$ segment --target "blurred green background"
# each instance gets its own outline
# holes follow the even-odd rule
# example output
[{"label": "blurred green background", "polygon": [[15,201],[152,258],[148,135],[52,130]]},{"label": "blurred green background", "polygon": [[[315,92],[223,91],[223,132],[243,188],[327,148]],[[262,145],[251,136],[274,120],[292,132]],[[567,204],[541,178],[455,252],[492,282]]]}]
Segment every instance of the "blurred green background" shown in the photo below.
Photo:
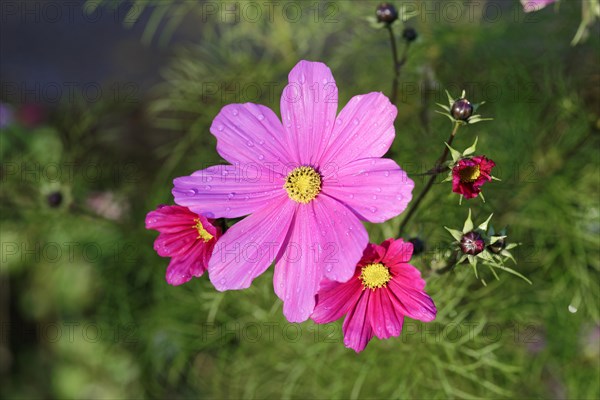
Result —
[{"label": "blurred green background", "polygon": [[[340,321],[326,326],[287,323],[272,288],[272,270],[259,277],[249,290],[219,293],[212,288],[206,276],[173,288],[163,278],[169,260],[158,257],[151,247],[157,233],[144,230],[144,215],[161,203],[171,204],[171,180],[220,161],[208,128],[221,107],[232,102],[257,102],[279,111],[279,97],[291,68],[302,58],[328,63],[338,83],[341,107],[353,95],[375,91],[391,92],[392,63],[388,33],[368,22],[378,3],[353,1],[272,3],[164,1],[86,3],[82,7],[54,1],[62,16],[42,5],[24,14],[23,2],[3,3],[1,168],[0,391],[1,398],[552,398],[595,399],[600,397],[600,316],[599,312],[600,228],[600,43],[597,23],[584,43],[569,45],[581,20],[581,1],[568,0],[527,15],[517,0],[483,1],[467,4],[451,1],[403,2],[421,13],[406,23],[420,33],[402,70],[395,141],[390,153],[416,181],[415,195],[424,186],[424,173],[439,155],[452,126],[434,111],[436,102],[444,102],[446,87],[456,96],[462,88],[473,102],[487,101],[479,112],[495,120],[462,129],[453,145],[462,150],[479,137],[478,151],[496,161],[495,175],[503,180],[485,186],[486,204],[476,199],[460,206],[448,183],[437,183],[408,228],[406,238],[419,237],[426,243],[426,251],[412,260],[427,279],[427,289],[439,309],[436,321],[425,325],[406,319],[402,337],[383,341],[373,340],[361,355],[343,347]],[[477,222],[494,212],[494,227],[509,226],[510,241],[522,243],[515,251],[516,269],[534,281],[532,285],[505,273],[498,282],[484,272],[488,286],[483,286],[465,266],[439,276],[430,268],[437,252],[452,240],[442,226],[461,227],[470,206]],[[397,235],[400,217],[381,225],[367,225],[373,243]],[[402,50],[401,26],[394,27]]]}]

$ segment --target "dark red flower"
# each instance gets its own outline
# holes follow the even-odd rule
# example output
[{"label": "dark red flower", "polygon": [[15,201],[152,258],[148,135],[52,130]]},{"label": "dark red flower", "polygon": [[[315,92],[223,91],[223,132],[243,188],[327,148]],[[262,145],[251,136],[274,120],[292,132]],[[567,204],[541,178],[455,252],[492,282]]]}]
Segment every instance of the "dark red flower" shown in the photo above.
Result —
[{"label": "dark red flower", "polygon": [[461,250],[464,254],[475,255],[479,254],[484,250],[485,246],[485,242],[480,234],[474,231],[466,233],[461,239],[459,246],[460,245]]},{"label": "dark red flower", "polygon": [[467,199],[477,197],[481,191],[481,185],[492,180],[491,171],[495,165],[494,161],[490,160],[484,156],[477,156],[472,158],[467,158],[459,160],[452,170],[452,178],[453,192],[463,195]]}]

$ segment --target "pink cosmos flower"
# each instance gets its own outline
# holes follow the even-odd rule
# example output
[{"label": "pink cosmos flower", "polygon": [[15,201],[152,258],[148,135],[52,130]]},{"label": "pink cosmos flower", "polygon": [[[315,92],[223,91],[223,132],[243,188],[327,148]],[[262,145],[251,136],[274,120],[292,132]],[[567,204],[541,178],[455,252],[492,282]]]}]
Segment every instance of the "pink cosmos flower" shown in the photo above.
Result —
[{"label": "pink cosmos flower", "polygon": [[557,1],[558,0],[521,0],[521,5],[522,3],[523,8],[526,13],[540,10],[548,5]]},{"label": "pink cosmos flower", "polygon": [[400,240],[388,239],[379,245],[369,244],[355,270],[354,276],[347,283],[340,283],[324,280],[318,293],[316,309],[311,317],[315,322],[320,324],[332,322],[346,315],[343,325],[344,344],[358,352],[363,350],[374,335],[381,339],[400,336],[404,316],[427,322],[434,320],[437,312],[432,300],[424,291],[425,282],[417,269],[408,263],[413,251],[413,245]]},{"label": "pink cosmos flower", "polygon": [[213,221],[192,212],[185,207],[177,206],[167,206],[163,205],[148,213],[145,220],[146,228],[156,230],[160,233],[154,243],[154,248],[161,257],[172,257],[166,272],[166,281],[170,284],[176,286],[188,282],[193,277],[200,277],[206,271],[209,259],[213,250],[214,246],[221,234],[221,229],[213,225]]},{"label": "pink cosmos flower", "polygon": [[289,82],[282,94],[280,105],[283,124],[268,107],[249,103],[226,105],[213,121],[210,131],[217,139],[217,152],[232,165],[213,166],[196,172],[189,176],[175,179],[173,193],[176,203],[211,218],[233,218],[250,215],[230,228],[219,241],[209,262],[208,271],[212,283],[219,291],[246,288],[275,261],[274,290],[284,303],[284,313],[289,321],[298,322],[308,319],[314,308],[316,294],[322,277],[341,282],[350,279],[368,241],[368,235],[361,221],[382,222],[399,215],[410,201],[414,183],[393,160],[382,158],[395,138],[394,120],[398,111],[382,93],[371,93],[353,97],[337,116],[338,90],[330,70],[324,63],[300,61],[289,74]]},{"label": "pink cosmos flower", "polygon": [[495,162],[483,156],[477,156],[470,158],[465,158],[458,161],[452,170],[452,188],[453,192],[463,195],[467,199],[477,197],[481,191],[481,186],[486,183],[492,181],[491,170],[495,166]]}]

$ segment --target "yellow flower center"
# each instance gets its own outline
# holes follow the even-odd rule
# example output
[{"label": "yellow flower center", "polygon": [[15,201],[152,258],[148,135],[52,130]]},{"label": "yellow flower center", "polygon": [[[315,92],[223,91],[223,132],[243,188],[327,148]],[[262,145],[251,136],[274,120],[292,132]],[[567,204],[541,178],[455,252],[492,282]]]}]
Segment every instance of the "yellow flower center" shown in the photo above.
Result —
[{"label": "yellow flower center", "polygon": [[198,235],[197,239],[202,239],[205,243],[210,241],[210,240],[214,238],[214,236],[207,231],[203,226],[200,220],[201,219],[194,219],[195,224],[194,227],[197,231]]},{"label": "yellow flower center", "polygon": [[460,181],[464,183],[469,183],[474,182],[481,176],[479,164],[474,166],[470,166],[463,169],[459,172]]},{"label": "yellow flower center", "polygon": [[372,264],[368,264],[362,268],[361,273],[359,277],[362,280],[363,288],[364,289],[368,288],[374,290],[385,286],[391,280],[391,276],[387,267],[380,263],[374,263]]},{"label": "yellow flower center", "polygon": [[296,202],[306,204],[313,200],[321,191],[321,176],[313,167],[303,166],[294,169],[287,175],[284,187],[287,192],[289,197]]}]

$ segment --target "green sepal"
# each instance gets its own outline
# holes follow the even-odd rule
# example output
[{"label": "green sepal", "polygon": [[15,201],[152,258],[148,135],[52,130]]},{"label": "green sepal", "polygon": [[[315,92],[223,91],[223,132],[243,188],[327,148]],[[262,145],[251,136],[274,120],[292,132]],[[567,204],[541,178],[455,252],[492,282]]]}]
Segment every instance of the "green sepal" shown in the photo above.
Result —
[{"label": "green sepal", "polygon": [[493,235],[495,236],[490,236],[490,244],[493,244],[502,239],[506,238],[506,236],[497,236]]},{"label": "green sepal", "polygon": [[477,136],[474,142],[471,146],[464,150],[463,154],[462,152],[463,157],[465,157],[474,153],[475,153],[478,140],[478,138]]},{"label": "green sepal", "polygon": [[483,223],[478,226],[478,229],[480,229],[484,231],[487,231],[488,224],[491,219],[493,215],[493,212]]},{"label": "green sepal", "polygon": [[473,230],[474,225],[473,224],[471,217],[471,209],[469,208],[468,216],[464,223],[462,231],[463,233],[467,233]]},{"label": "green sepal", "polygon": [[454,239],[460,242],[461,238],[462,240],[463,233],[457,230],[452,229],[447,227],[444,228],[451,234]]},{"label": "green sepal", "polygon": [[459,152],[453,148],[447,143],[445,143],[446,147],[450,150],[451,156],[455,164],[462,156],[460,152]]}]

